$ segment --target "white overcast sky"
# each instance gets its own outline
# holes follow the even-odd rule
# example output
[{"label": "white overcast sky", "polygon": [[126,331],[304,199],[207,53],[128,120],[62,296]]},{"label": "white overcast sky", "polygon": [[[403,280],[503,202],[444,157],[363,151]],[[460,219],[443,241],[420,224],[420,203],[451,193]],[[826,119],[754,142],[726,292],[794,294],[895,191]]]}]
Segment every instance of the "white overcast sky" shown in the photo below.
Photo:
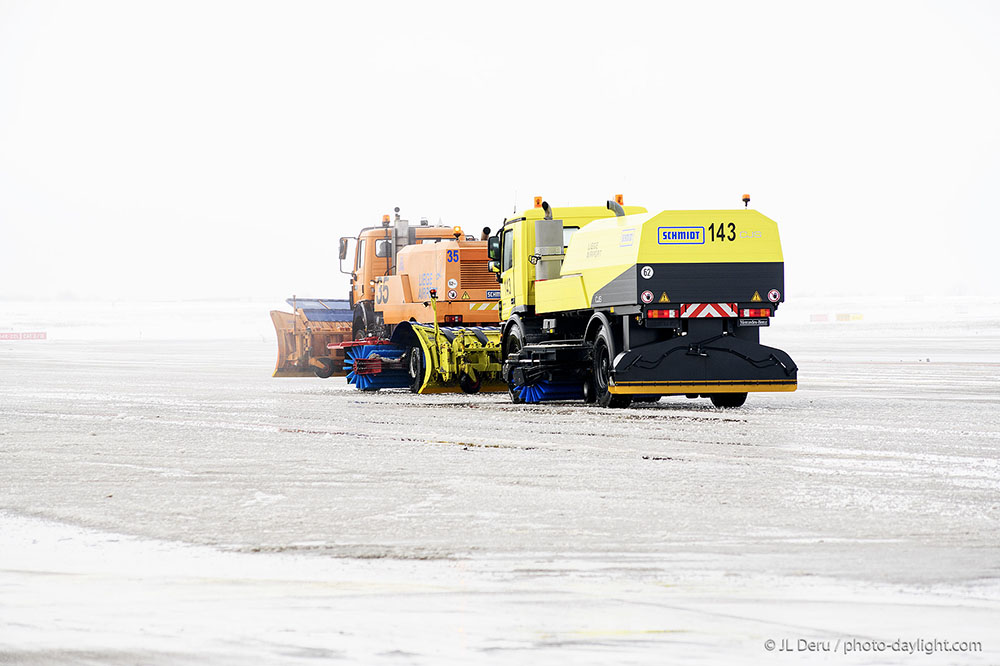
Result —
[{"label": "white overcast sky", "polygon": [[475,229],[495,224],[540,193],[556,205],[599,204],[616,192],[650,209],[739,208],[742,192],[752,193],[752,206],[779,222],[785,246],[787,297],[820,293],[996,294],[1000,161],[1000,3],[992,2],[627,2],[573,3],[295,2],[0,2],[0,298],[264,297],[344,295],[347,281],[337,271],[336,238],[377,222],[397,204],[412,221],[422,216]]}]

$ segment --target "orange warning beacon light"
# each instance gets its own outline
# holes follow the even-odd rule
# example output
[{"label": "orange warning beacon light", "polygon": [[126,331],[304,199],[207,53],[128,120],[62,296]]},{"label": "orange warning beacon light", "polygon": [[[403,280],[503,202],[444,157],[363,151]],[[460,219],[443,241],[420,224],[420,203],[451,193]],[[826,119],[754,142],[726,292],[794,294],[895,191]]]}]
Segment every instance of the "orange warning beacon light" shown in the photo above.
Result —
[{"label": "orange warning beacon light", "polygon": [[463,231],[461,227],[459,226],[454,226],[452,231],[456,239],[458,239],[463,236]]},{"label": "orange warning beacon light", "polygon": [[390,220],[390,216],[388,214],[384,214],[382,218],[382,225],[388,228]]},{"label": "orange warning beacon light", "polygon": [[616,194],[615,196],[615,200],[618,205],[623,206],[624,204],[624,199],[623,194]]},{"label": "orange warning beacon light", "polygon": [[745,204],[745,208],[747,208],[750,200],[750,195],[746,193],[744,194],[743,195],[742,200]]},{"label": "orange warning beacon light", "polygon": [[537,208],[541,208],[542,206],[543,197],[539,196],[535,196],[534,199],[534,207]]}]

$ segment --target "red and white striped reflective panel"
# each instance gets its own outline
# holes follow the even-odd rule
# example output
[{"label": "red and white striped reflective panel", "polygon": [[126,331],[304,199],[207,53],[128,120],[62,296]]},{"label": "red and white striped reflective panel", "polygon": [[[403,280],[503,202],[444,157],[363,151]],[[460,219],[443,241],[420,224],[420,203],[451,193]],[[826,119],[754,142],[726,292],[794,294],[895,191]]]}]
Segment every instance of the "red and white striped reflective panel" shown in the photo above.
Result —
[{"label": "red and white striped reflective panel", "polygon": [[681,318],[716,318],[737,317],[737,303],[690,303],[681,306]]}]

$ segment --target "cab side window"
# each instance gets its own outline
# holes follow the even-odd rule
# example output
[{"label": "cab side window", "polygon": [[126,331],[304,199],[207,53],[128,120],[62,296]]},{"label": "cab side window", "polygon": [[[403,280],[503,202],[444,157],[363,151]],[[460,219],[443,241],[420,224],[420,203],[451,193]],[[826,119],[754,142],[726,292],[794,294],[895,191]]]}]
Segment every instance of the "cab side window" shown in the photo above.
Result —
[{"label": "cab side window", "polygon": [[364,265],[366,248],[367,248],[367,241],[363,239],[358,242],[357,256],[357,260],[356,269],[360,270],[363,265]]},{"label": "cab side window", "polygon": [[508,229],[504,231],[502,242],[502,255],[501,270],[506,271],[511,269],[513,264],[513,229]]}]

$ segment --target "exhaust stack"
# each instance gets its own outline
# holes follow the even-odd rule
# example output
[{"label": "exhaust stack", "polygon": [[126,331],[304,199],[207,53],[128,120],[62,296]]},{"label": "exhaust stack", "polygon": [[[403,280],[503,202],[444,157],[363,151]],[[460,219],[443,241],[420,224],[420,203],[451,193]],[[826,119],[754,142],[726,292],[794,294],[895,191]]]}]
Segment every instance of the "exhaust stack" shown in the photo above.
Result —
[{"label": "exhaust stack", "polygon": [[535,272],[536,280],[547,280],[560,278],[561,272],[561,266],[564,258],[563,239],[563,221],[552,219],[552,210],[548,203],[543,201],[541,206],[545,214],[545,219],[535,221],[535,250],[536,268]]}]

